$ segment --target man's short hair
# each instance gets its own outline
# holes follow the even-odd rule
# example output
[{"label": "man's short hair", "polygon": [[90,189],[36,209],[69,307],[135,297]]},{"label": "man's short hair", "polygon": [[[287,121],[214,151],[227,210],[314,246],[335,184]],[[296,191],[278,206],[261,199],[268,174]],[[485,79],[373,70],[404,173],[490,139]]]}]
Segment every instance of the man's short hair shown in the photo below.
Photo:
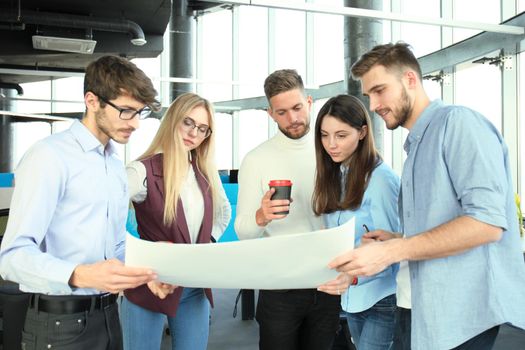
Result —
[{"label": "man's short hair", "polygon": [[[116,56],[104,56],[89,64],[86,69],[84,81],[84,95],[89,91],[102,98],[108,100],[113,100],[124,94],[128,94],[135,99],[149,106],[154,110],[158,110],[161,104],[156,100],[157,93],[151,81],[142,70],[139,69],[135,64],[124,58]],[[102,108],[105,104],[101,101]]]},{"label": "man's short hair", "polygon": [[382,65],[389,71],[397,71],[402,74],[404,68],[408,67],[416,72],[421,80],[422,78],[421,68],[409,45],[403,42],[398,42],[395,44],[392,43],[376,46],[371,50],[362,55],[351,67],[351,71],[353,79],[358,79],[360,78],[376,65]]},{"label": "man's short hair", "polygon": [[300,89],[304,94],[304,86],[303,81],[301,77],[295,69],[281,69],[283,70],[278,70],[269,75],[265,80],[264,85],[264,90],[268,101],[274,96],[279,94],[285,92],[295,89]]}]

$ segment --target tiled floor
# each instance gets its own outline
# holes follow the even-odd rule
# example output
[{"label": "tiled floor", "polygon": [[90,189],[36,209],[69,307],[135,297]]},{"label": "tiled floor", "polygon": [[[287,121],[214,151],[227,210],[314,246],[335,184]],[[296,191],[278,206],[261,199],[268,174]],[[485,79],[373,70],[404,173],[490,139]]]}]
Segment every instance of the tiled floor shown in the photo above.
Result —
[{"label": "tiled floor", "polygon": [[[212,312],[208,350],[258,350],[258,327],[255,320],[241,321],[241,305],[239,301],[237,318],[233,318],[232,315],[238,290],[221,290],[214,290],[215,307]],[[502,326],[493,350],[525,350],[525,331],[509,327],[510,326]],[[162,350],[171,350],[171,341],[167,335],[162,343]]]}]

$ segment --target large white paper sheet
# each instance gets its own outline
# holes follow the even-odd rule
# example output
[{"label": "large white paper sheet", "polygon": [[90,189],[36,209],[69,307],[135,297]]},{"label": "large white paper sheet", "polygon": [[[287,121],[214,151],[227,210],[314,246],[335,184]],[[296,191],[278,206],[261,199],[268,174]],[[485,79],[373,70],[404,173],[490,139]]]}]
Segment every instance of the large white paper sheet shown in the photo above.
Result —
[{"label": "large white paper sheet", "polygon": [[160,281],[183,287],[251,289],[291,289],[314,288],[337,277],[338,273],[328,268],[327,264],[338,255],[354,247],[354,220],[352,219],[342,226],[313,232],[233,242],[204,244],[176,244],[161,242],[152,242],[141,240],[128,234],[126,242],[126,265],[131,266],[152,268],[158,275]]}]

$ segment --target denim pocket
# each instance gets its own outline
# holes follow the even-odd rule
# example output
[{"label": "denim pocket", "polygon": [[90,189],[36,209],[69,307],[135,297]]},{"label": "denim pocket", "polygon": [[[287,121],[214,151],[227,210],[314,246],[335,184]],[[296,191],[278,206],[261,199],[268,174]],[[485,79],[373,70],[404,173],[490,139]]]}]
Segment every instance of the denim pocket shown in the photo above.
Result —
[{"label": "denim pocket", "polygon": [[395,312],[396,308],[396,298],[395,293],[391,295],[386,297],[378,301],[373,307],[376,311],[383,312]]},{"label": "denim pocket", "polygon": [[59,346],[66,345],[76,342],[82,335],[86,333],[88,325],[88,312],[86,312],[52,318],[49,321],[49,328],[48,341],[55,348]]},{"label": "denim pocket", "polygon": [[31,350],[36,349],[35,338],[36,337],[32,334],[24,331],[22,331],[21,348],[23,350]]}]

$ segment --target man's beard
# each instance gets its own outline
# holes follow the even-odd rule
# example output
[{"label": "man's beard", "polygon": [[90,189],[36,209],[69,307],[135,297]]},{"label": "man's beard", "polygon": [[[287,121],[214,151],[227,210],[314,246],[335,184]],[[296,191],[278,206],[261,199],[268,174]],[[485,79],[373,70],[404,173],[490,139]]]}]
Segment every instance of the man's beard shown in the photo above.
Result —
[{"label": "man's beard", "polygon": [[279,127],[279,130],[286,136],[291,139],[299,139],[301,138],[309,132],[310,128],[310,124],[299,123],[295,123],[295,124],[290,125],[290,127],[297,126],[303,126],[304,128],[303,132],[302,132],[295,134],[294,134],[286,129]]},{"label": "man's beard", "polygon": [[412,112],[412,108],[410,104],[410,100],[405,87],[403,88],[401,97],[400,98],[400,107],[394,112],[393,110],[393,116],[396,122],[394,125],[387,126],[388,130],[393,130],[400,126],[404,126],[406,123]]},{"label": "man's beard", "polygon": [[[124,144],[128,143],[129,139],[125,138],[120,138],[118,132],[124,129],[115,129],[111,130],[109,126],[108,117],[105,111],[101,109],[101,110],[95,113],[95,117],[97,128],[110,139],[120,144]],[[132,132],[135,130],[132,128],[129,130],[125,130]]]}]

